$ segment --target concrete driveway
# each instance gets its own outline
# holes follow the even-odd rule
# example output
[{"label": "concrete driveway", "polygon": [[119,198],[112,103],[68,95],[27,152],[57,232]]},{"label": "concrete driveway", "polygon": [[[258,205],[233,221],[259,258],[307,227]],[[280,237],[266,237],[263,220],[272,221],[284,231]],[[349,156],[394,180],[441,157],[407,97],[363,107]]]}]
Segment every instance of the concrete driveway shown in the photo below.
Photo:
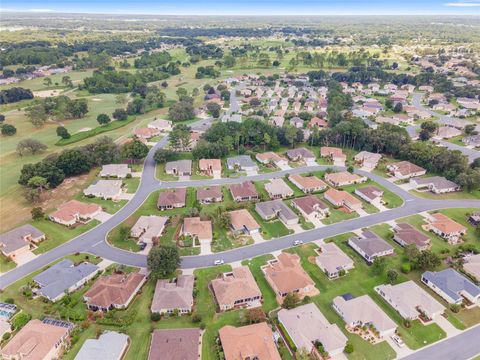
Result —
[{"label": "concrete driveway", "polygon": [[104,211],[102,211],[93,218],[103,223],[109,220],[113,215],[108,213]]}]

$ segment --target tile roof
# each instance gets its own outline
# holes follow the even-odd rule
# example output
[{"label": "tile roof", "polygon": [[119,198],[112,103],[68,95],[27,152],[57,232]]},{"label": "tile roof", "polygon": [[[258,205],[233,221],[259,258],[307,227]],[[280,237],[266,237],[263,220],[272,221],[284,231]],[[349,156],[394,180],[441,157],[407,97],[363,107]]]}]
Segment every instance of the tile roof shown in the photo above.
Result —
[{"label": "tile roof", "polygon": [[193,305],[193,299],[194,275],[180,275],[173,281],[166,280],[162,279],[157,281],[154,296],[152,301],[151,310],[153,312],[159,312],[165,309],[190,309]]},{"label": "tile roof", "polygon": [[290,175],[289,178],[292,182],[293,181],[298,184],[305,189],[322,188],[324,188],[328,186],[321,180],[315,176]]},{"label": "tile roof", "polygon": [[157,204],[158,207],[167,206],[172,206],[177,204],[181,204],[185,205],[186,197],[186,189],[184,188],[176,188],[178,189],[173,189],[161,192],[160,192]]},{"label": "tile roof", "polygon": [[55,212],[51,214],[52,217],[68,222],[75,220],[77,215],[83,218],[89,217],[96,212],[102,209],[100,205],[94,204],[89,204],[80,202],[76,200],[71,200],[59,206]]},{"label": "tile roof", "polygon": [[432,226],[441,231],[442,233],[447,234],[459,232],[464,232],[466,231],[466,227],[456,222],[445,215],[440,213],[436,213],[431,215],[431,216],[434,220],[431,221],[431,226]]}]

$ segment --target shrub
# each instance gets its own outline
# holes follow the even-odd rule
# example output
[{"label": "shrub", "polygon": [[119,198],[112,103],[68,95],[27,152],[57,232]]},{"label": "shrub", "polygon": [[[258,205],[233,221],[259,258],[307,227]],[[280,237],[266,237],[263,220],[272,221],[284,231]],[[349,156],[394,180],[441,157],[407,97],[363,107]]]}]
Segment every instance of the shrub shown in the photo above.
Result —
[{"label": "shrub", "polygon": [[7,340],[11,337],[11,333],[9,332],[7,332],[3,334],[2,338],[3,340]]},{"label": "shrub", "polygon": [[404,263],[401,265],[401,269],[402,273],[406,274],[410,272],[411,270],[411,264],[409,263]]},{"label": "shrub", "polygon": [[31,317],[31,315],[27,313],[23,312],[21,312],[12,319],[11,324],[13,330],[18,330],[20,329],[30,321]]},{"label": "shrub", "polygon": [[156,322],[160,320],[161,318],[161,314],[156,312],[152,313],[150,317],[152,321],[155,321]]},{"label": "shrub", "polygon": [[344,351],[345,353],[350,354],[354,352],[354,349],[353,344],[352,344],[349,342],[348,341],[344,349]]},{"label": "shrub", "polygon": [[191,318],[192,322],[196,323],[200,323],[202,320],[202,319],[201,315],[195,312],[195,314],[194,312]]},{"label": "shrub", "polygon": [[454,313],[458,313],[460,311],[461,307],[461,305],[457,304],[451,304],[450,306],[450,310]]}]

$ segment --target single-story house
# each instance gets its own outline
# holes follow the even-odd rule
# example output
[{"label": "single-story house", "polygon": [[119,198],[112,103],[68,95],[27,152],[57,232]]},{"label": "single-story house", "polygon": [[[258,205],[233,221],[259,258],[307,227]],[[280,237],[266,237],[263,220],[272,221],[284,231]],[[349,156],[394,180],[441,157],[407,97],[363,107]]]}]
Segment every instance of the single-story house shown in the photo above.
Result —
[{"label": "single-story house", "polygon": [[315,176],[290,175],[289,180],[296,186],[305,193],[311,193],[321,191],[327,188],[327,185],[321,180]]},{"label": "single-story house", "polygon": [[172,131],[172,121],[168,120],[161,119],[157,119],[149,123],[148,126],[149,128],[156,129],[162,132]]},{"label": "single-story house", "polygon": [[154,330],[152,335],[148,358],[148,360],[197,360],[200,358],[201,348],[201,330],[198,328],[183,328],[181,329],[158,329]]},{"label": "single-story house", "polygon": [[348,245],[351,247],[361,256],[369,263],[373,263],[375,259],[380,257],[392,255],[394,252],[394,248],[388,243],[377,235],[370,231],[363,231],[361,236],[353,236],[348,239]]},{"label": "single-story house", "polygon": [[164,279],[157,280],[155,291],[151,306],[151,313],[157,313],[164,314],[166,313],[171,314],[176,311],[180,314],[186,314],[192,311],[194,302],[193,297],[194,279],[194,275],[178,275],[176,279],[172,280]]},{"label": "single-story house", "polygon": [[322,219],[326,217],[330,214],[330,208],[315,195],[309,195],[307,196],[293,199],[291,203],[292,207],[296,208],[302,215],[306,220],[313,221],[317,219]]},{"label": "single-story house", "polygon": [[271,179],[268,183],[265,184],[265,189],[269,195],[270,199],[282,199],[290,197],[294,195],[294,191],[289,187],[283,179],[279,178],[275,179]]},{"label": "single-story house", "polygon": [[249,235],[261,232],[260,231],[260,226],[255,220],[251,214],[249,213],[247,209],[241,209],[239,210],[235,210],[228,213],[230,217],[230,226],[232,230],[236,235],[241,233]]},{"label": "single-story house", "polygon": [[477,283],[480,282],[480,254],[475,254],[477,255],[471,255],[463,257],[463,270],[469,275],[474,278]]},{"label": "single-story house", "polygon": [[433,176],[435,177],[421,178],[414,178],[410,179],[410,183],[414,188],[418,190],[422,189],[426,189],[431,192],[438,194],[453,192],[460,190],[460,186],[454,182],[440,176]]},{"label": "single-story house", "polygon": [[315,262],[326,275],[329,279],[333,279],[339,277],[341,271],[347,272],[354,268],[354,264],[353,260],[349,257],[348,257],[334,242],[327,243],[321,244],[317,250],[318,256],[315,257]]},{"label": "single-story house", "polygon": [[134,130],[134,135],[139,138],[141,139],[145,139],[146,140],[156,136],[160,134],[160,130],[159,130],[155,128],[139,128]]},{"label": "single-story house", "polygon": [[194,239],[198,239],[199,242],[208,244],[212,241],[213,237],[212,228],[212,222],[209,220],[203,220],[199,217],[187,217],[189,218],[184,218],[184,222],[182,227],[181,234],[183,235],[192,237]]},{"label": "single-story house", "polygon": [[251,201],[255,201],[259,199],[259,196],[255,186],[251,181],[245,181],[239,184],[232,184],[230,187],[230,191],[235,202],[240,202]]},{"label": "single-story house", "polygon": [[291,149],[286,152],[287,157],[292,161],[302,161],[315,160],[316,158],[314,154],[309,150],[305,148],[294,148],[296,149]]},{"label": "single-story house", "polygon": [[118,200],[122,192],[122,180],[98,180],[83,190],[84,196],[89,196],[101,198],[105,200]]},{"label": "single-story house", "polygon": [[334,163],[335,164],[343,165],[347,159],[346,155],[344,154],[342,148],[330,147],[325,146],[320,148],[320,156],[323,158],[327,158],[331,159]]},{"label": "single-story house", "polygon": [[88,204],[80,202],[76,200],[71,200],[59,206],[56,211],[48,217],[53,221],[63,225],[69,226],[73,225],[78,222],[84,223],[88,222],[102,211],[102,207],[96,204]]},{"label": "single-story house", "polygon": [[256,163],[252,160],[250,156],[246,155],[238,155],[238,156],[227,158],[227,166],[229,170],[253,171],[258,171],[258,167]]},{"label": "single-story house", "polygon": [[105,331],[96,339],[87,339],[76,356],[74,360],[121,360],[126,352],[129,344],[129,337],[128,335],[112,331]]},{"label": "single-story house", "polygon": [[332,204],[337,207],[344,207],[350,211],[355,211],[361,209],[363,205],[361,201],[349,193],[345,191],[338,190],[330,188],[324,193],[324,198]]},{"label": "single-story house", "polygon": [[175,161],[167,162],[165,166],[165,170],[166,174],[168,174],[178,176],[191,176],[192,174],[192,160],[179,160]]},{"label": "single-story house", "polygon": [[139,217],[139,218],[135,224],[131,229],[130,233],[133,238],[138,238],[140,242],[148,243],[152,243],[155,239],[160,237],[162,233],[169,218],[165,216],[160,216],[152,215],[146,216],[144,215]]},{"label": "single-story house", "polygon": [[12,260],[16,259],[23,254],[27,253],[30,249],[30,242],[35,244],[45,239],[45,234],[30,224],[26,224],[21,226],[0,235],[0,250],[4,256]]},{"label": "single-story house", "polygon": [[461,224],[451,219],[445,215],[440,213],[436,213],[431,215],[431,219],[427,219],[428,223],[427,227],[433,232],[446,240],[451,244],[457,244],[461,239],[462,235],[465,235],[467,231],[467,228]]},{"label": "single-story house", "polygon": [[354,158],[355,162],[359,163],[361,166],[372,170],[376,167],[382,156],[381,154],[368,152],[369,151],[362,151],[357,154],[356,154]]},{"label": "single-story house", "polygon": [[298,117],[292,117],[290,120],[290,125],[291,125],[296,128],[302,128],[304,124],[304,120]]},{"label": "single-story house", "polygon": [[221,164],[221,160],[219,159],[200,159],[199,162],[199,170],[202,175],[210,176],[215,177],[221,177],[222,169]]},{"label": "single-story house", "polygon": [[179,188],[177,189],[173,189],[160,192],[159,197],[157,201],[157,208],[160,210],[165,210],[185,207],[186,201],[186,188]]},{"label": "single-story house", "polygon": [[329,173],[325,174],[325,181],[335,187],[343,186],[362,183],[367,181],[367,178],[347,171],[342,172],[337,172]]},{"label": "single-story house", "polygon": [[310,121],[307,126],[312,129],[315,127],[322,128],[324,128],[328,127],[328,122],[325,120],[317,117],[313,117]]},{"label": "single-story house", "polygon": [[201,188],[197,189],[196,197],[198,202],[202,204],[208,204],[220,202],[223,200],[223,196],[222,189],[220,186],[210,186],[212,187],[205,188]]},{"label": "single-story house", "polygon": [[103,165],[99,175],[102,177],[108,177],[125,178],[130,174],[132,173],[131,169],[129,168],[127,164],[106,164],[108,165]]},{"label": "single-story house", "polygon": [[407,161],[401,161],[399,162],[391,164],[386,167],[390,173],[397,178],[402,180],[425,175],[427,170],[419,166]]},{"label": "single-story house", "polygon": [[404,247],[413,244],[421,251],[427,250],[430,247],[431,241],[429,237],[413,227],[412,225],[405,223],[398,223],[393,229],[394,233],[393,240],[399,244]]},{"label": "single-story house", "polygon": [[384,191],[375,186],[365,186],[367,187],[359,188],[355,189],[354,193],[364,200],[369,203],[377,203],[381,202]]},{"label": "single-story house", "polygon": [[288,164],[288,160],[277,154],[273,152],[267,152],[263,153],[257,153],[256,156],[257,161],[258,161],[263,164],[267,165],[272,163],[281,168],[287,166]]},{"label": "single-story house", "polygon": [[263,220],[271,220],[277,218],[281,220],[285,225],[294,225],[298,223],[299,219],[295,212],[280,200],[271,200],[271,201],[256,203],[255,208],[257,212]]}]

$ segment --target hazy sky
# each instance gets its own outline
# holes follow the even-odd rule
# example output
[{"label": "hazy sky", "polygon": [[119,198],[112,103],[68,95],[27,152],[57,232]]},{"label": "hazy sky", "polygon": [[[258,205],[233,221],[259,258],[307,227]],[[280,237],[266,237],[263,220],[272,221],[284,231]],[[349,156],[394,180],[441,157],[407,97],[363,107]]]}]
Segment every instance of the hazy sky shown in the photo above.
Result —
[{"label": "hazy sky", "polygon": [[89,0],[76,1],[68,0],[0,0],[0,9],[5,11],[70,12],[142,14],[188,15],[222,14],[235,15],[293,15],[306,14],[310,15],[355,14],[390,14],[394,15],[407,14],[473,14],[480,15],[480,0],[325,0],[172,0],[106,0],[101,1]]}]

